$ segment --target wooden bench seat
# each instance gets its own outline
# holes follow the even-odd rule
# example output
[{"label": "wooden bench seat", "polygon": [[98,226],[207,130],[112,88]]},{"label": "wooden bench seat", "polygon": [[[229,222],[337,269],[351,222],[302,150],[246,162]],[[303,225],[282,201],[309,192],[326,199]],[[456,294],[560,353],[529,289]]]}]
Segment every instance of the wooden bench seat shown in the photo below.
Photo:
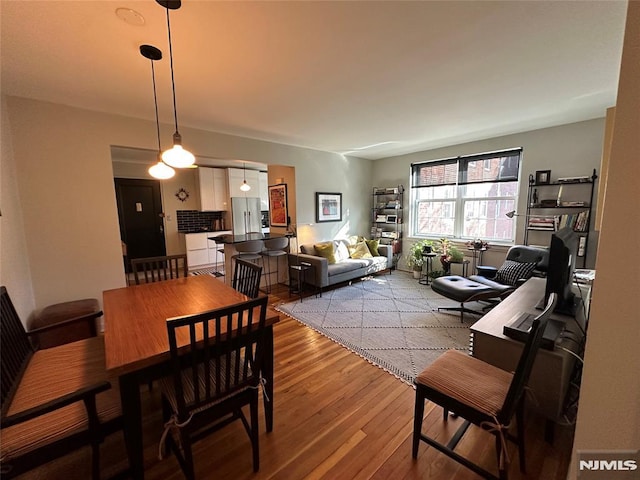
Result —
[{"label": "wooden bench seat", "polygon": [[81,447],[91,446],[93,452],[92,471],[93,478],[99,478],[99,445],[107,435],[122,428],[121,408],[117,380],[108,378],[105,366],[104,343],[102,335],[43,350],[34,350],[4,287],[1,287],[2,303],[1,333],[2,365],[2,414],[0,420],[0,467],[3,478],[11,478],[21,473]]}]

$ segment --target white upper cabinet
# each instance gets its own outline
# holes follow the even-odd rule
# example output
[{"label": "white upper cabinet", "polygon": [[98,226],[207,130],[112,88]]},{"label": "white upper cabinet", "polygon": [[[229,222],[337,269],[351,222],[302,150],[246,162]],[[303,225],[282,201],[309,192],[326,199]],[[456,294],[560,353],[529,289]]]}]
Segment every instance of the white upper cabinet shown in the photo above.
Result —
[{"label": "white upper cabinet", "polygon": [[259,172],[258,175],[259,191],[259,195],[261,202],[261,210],[265,211],[269,209],[268,186],[268,177],[267,172]]},{"label": "white upper cabinet", "polygon": [[226,177],[224,169],[218,168],[199,167],[197,173],[199,185],[200,195],[201,211],[223,211],[228,209],[227,202],[227,186]]}]

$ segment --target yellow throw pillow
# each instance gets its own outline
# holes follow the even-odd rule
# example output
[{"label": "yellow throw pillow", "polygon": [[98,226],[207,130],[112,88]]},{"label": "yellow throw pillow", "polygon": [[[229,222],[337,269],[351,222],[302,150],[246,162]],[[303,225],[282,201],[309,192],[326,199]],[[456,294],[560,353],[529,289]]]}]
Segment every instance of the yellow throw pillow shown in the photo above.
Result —
[{"label": "yellow throw pillow", "polygon": [[333,242],[325,242],[323,243],[315,244],[314,247],[317,255],[322,257],[327,258],[329,264],[336,264],[336,259],[335,259]]},{"label": "yellow throw pillow", "polygon": [[365,239],[366,244],[372,256],[380,256],[380,254],[378,248],[379,244],[379,240],[367,240]]},{"label": "yellow throw pillow", "polygon": [[351,251],[351,259],[373,258],[366,243],[364,242],[359,242]]}]

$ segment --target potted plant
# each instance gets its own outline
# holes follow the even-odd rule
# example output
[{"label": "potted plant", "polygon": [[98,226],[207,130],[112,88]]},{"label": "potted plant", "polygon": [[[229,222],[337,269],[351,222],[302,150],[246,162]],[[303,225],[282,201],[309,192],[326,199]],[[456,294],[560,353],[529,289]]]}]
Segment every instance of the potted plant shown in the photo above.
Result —
[{"label": "potted plant", "polygon": [[414,242],[411,246],[409,252],[405,257],[405,260],[408,266],[412,267],[413,273],[414,278],[419,279],[421,274],[422,269],[424,262],[423,253],[428,249],[425,247],[433,248],[432,242],[428,240],[419,240],[421,241]]},{"label": "potted plant", "polygon": [[439,243],[436,247],[436,252],[440,254],[440,261],[443,268],[444,274],[448,275],[450,271],[450,264],[454,262],[459,262],[463,260],[464,256],[463,252],[457,247],[448,239],[442,238]]}]

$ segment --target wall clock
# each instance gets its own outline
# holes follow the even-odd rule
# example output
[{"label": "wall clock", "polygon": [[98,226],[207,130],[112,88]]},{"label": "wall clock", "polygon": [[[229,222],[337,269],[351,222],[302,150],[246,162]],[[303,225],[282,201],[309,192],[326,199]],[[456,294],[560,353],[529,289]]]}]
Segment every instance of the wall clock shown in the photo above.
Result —
[{"label": "wall clock", "polygon": [[189,194],[184,188],[180,188],[176,194],[175,195],[180,201],[184,202],[189,198]]}]

